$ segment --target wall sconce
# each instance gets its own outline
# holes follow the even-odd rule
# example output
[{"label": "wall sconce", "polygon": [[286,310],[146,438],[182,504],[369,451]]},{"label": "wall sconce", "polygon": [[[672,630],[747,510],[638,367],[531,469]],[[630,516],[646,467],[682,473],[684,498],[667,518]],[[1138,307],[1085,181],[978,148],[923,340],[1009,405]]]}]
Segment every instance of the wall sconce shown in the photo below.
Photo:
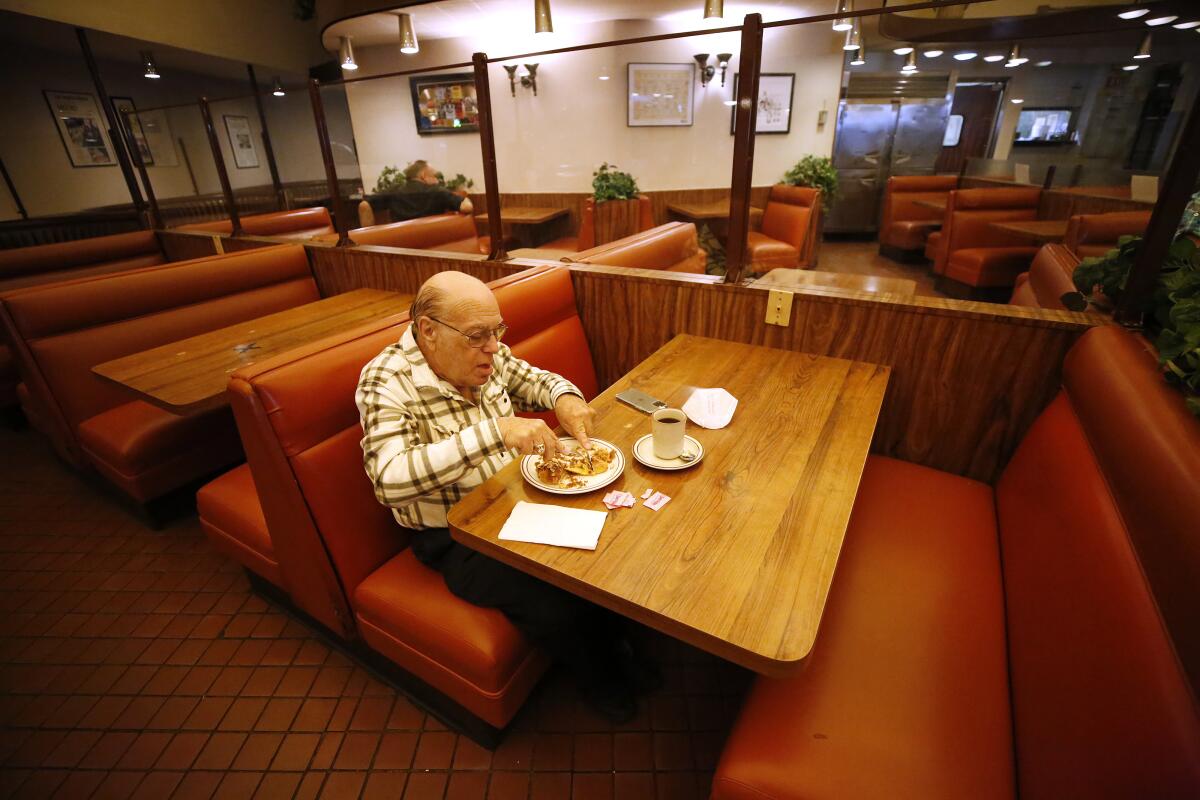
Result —
[{"label": "wall sconce", "polygon": [[709,54],[695,54],[694,58],[698,65],[700,73],[699,76],[701,84],[706,87],[708,83],[715,75],[718,67],[721,72],[721,86],[725,87],[727,69],[729,62],[732,57],[731,53],[724,53],[716,55],[717,63],[716,67],[708,64]]},{"label": "wall sconce", "polygon": [[526,71],[525,74],[517,76],[519,65],[503,65],[509,76],[512,97],[516,96],[516,87],[518,80],[523,87],[531,89],[535,97],[537,94],[537,75],[538,63],[523,65]]}]

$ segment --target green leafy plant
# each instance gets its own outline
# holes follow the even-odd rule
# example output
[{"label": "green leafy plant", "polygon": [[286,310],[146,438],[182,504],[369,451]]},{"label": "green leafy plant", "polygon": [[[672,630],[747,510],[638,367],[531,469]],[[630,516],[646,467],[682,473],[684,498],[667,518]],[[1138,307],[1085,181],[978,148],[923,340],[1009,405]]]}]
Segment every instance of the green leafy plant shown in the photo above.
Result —
[{"label": "green leafy plant", "polygon": [[[1200,250],[1190,238],[1182,235],[1172,244],[1161,267],[1154,292],[1136,310],[1144,314],[1147,332],[1156,336],[1154,342],[1165,377],[1170,382],[1183,388],[1188,395],[1186,403],[1193,414],[1200,416]],[[1123,296],[1131,269],[1143,245],[1141,237],[1120,237],[1118,247],[1101,256],[1084,259],[1073,273],[1073,280],[1080,293],[1097,306],[1115,305]]]},{"label": "green leafy plant", "polygon": [[378,178],[374,189],[374,193],[379,193],[398,188],[404,185],[406,181],[403,171],[396,167],[388,165],[383,168]]},{"label": "green leafy plant", "polygon": [[460,173],[448,181],[444,180],[442,174],[438,173],[439,182],[448,189],[452,191],[460,189],[471,189],[474,185],[473,180],[468,178]]},{"label": "green leafy plant", "polygon": [[616,165],[611,165],[605,162],[593,174],[593,182],[594,198],[597,203],[613,200],[627,200],[636,198],[639,191],[636,181],[629,173],[619,171]]},{"label": "green leafy plant", "polygon": [[838,190],[838,175],[830,158],[811,155],[806,155],[784,174],[782,182],[788,185],[809,187],[821,190],[823,208],[827,211]]}]

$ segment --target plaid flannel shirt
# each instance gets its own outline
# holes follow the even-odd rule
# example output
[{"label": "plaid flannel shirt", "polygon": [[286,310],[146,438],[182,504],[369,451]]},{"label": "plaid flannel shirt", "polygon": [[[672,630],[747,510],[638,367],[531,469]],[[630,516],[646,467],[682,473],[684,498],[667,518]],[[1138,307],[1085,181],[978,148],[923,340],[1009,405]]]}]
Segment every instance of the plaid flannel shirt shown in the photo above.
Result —
[{"label": "plaid flannel shirt", "polygon": [[514,415],[514,405],[519,411],[549,410],[563,394],[583,395],[570,381],[517,359],[503,343],[494,357],[494,372],[478,393],[478,405],[467,400],[455,388],[435,375],[418,346],[410,326],[397,344],[391,345],[363,368],[355,397],[364,434],[361,442],[365,468],[379,502],[391,508],[399,524],[414,529],[445,527],[447,510],[456,502],[514,458],[503,442],[496,419]]}]

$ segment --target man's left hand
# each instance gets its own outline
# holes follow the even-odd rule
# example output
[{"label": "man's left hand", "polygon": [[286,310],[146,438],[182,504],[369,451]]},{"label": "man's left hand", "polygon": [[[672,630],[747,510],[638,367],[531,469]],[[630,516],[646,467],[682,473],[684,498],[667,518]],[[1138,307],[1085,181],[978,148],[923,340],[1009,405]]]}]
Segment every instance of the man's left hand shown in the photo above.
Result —
[{"label": "man's left hand", "polygon": [[565,394],[559,398],[555,404],[554,411],[560,423],[565,431],[572,436],[585,448],[590,447],[589,435],[594,425],[595,411],[579,396],[572,394]]}]

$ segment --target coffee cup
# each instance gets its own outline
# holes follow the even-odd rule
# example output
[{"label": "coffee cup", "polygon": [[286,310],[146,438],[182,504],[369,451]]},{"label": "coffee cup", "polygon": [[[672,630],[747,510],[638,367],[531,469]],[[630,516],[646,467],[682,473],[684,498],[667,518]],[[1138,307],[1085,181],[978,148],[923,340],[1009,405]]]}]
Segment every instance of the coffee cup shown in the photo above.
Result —
[{"label": "coffee cup", "polygon": [[686,422],[686,415],[682,410],[668,408],[659,410],[652,414],[652,435],[653,451],[656,458],[667,460],[679,458],[683,451]]}]

